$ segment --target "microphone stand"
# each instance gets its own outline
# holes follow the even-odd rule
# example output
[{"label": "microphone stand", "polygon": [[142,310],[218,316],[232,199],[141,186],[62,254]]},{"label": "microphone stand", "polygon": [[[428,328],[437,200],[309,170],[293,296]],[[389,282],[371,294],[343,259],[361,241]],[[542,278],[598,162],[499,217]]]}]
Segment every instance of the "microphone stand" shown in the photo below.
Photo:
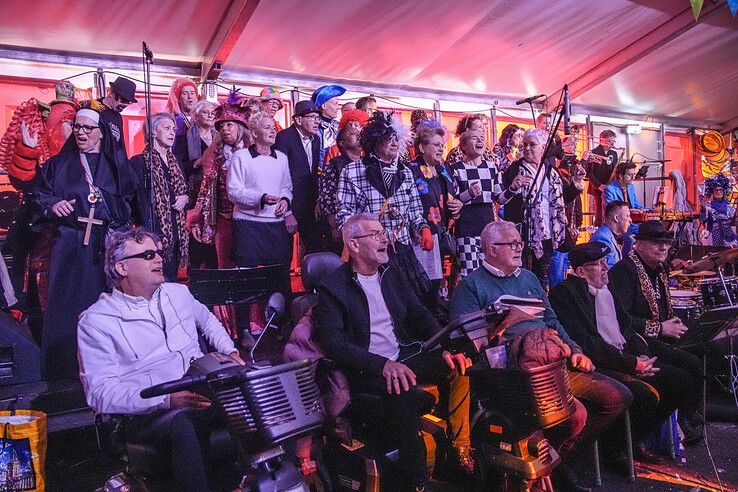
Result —
[{"label": "microphone stand", "polygon": [[[531,270],[533,261],[533,252],[530,246],[530,242],[532,226],[532,212],[534,205],[533,201],[539,194],[543,187],[545,181],[549,179],[551,170],[555,165],[556,159],[552,155],[551,165],[546,164],[546,161],[562,118],[564,111],[557,109],[556,122],[549,134],[545,148],[532,183],[528,192],[523,201],[523,212],[524,212],[522,237],[525,244],[525,249],[526,269]],[[539,189],[536,189],[536,184],[542,171],[544,172]],[[559,102],[558,109],[561,106]]]},{"label": "microphone stand", "polygon": [[147,215],[144,219],[149,229],[154,231],[154,209],[155,203],[152,182],[153,144],[153,140],[151,124],[151,90],[150,67],[153,62],[153,54],[148,47],[146,42],[142,42],[142,55],[144,78],[144,84],[146,107],[146,127],[148,130],[145,136],[148,148],[147,155],[147,161],[144,167],[144,178],[143,189],[148,193],[149,203],[149,207]]}]

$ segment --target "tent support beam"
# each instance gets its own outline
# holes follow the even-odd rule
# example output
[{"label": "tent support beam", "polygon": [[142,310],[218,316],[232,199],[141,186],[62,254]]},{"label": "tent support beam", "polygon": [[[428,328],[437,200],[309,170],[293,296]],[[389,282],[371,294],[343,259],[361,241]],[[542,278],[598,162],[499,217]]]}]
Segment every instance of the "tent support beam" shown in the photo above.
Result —
[{"label": "tent support beam", "polygon": [[[142,62],[140,56],[119,56],[103,54],[95,54],[4,45],[0,45],[0,59],[6,59],[45,64],[66,65],[93,68],[100,68],[108,70],[114,69],[138,72],[142,72]],[[198,76],[200,72],[200,64],[196,63],[156,59],[152,67],[152,72],[163,74],[168,74],[186,76]]]},{"label": "tent support beam", "polygon": [[[686,8],[681,12],[624,48],[588,69],[569,83],[570,97],[574,99],[593,88],[674,39],[698,25],[694,20],[692,8],[686,3]],[[705,2],[700,17],[700,22],[718,10],[724,8],[725,0],[717,0],[710,2]],[[560,90],[548,97],[557,102]]]},{"label": "tent support beam", "polygon": [[[411,97],[424,99],[474,103],[491,106],[494,104],[501,107],[510,108],[516,108],[515,99],[508,97],[438,90],[386,84],[346,79],[307,75],[274,71],[239,71],[223,70],[220,81],[226,84],[239,84],[255,86],[261,85],[272,85],[292,88],[292,87],[315,88],[327,84],[338,84],[351,91],[369,94],[376,93],[384,96]],[[432,109],[431,103],[427,109]]]},{"label": "tent support beam", "polygon": [[201,80],[214,80],[218,78],[222,69],[229,57],[261,0],[231,0],[229,5],[219,23],[204,53],[200,76]]}]

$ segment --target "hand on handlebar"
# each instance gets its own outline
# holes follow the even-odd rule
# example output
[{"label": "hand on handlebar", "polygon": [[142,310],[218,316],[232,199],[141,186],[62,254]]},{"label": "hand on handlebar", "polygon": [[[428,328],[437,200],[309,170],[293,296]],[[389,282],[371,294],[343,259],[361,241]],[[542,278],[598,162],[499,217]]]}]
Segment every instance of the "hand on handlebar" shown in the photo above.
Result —
[{"label": "hand on handlebar", "polygon": [[170,394],[170,408],[189,408],[206,409],[210,407],[211,403],[209,399],[196,393],[189,391],[181,391]]},{"label": "hand on handlebar", "polygon": [[468,358],[462,353],[452,354],[447,351],[442,352],[442,357],[449,367],[458,375],[464,375],[467,368],[471,367],[472,361]]}]

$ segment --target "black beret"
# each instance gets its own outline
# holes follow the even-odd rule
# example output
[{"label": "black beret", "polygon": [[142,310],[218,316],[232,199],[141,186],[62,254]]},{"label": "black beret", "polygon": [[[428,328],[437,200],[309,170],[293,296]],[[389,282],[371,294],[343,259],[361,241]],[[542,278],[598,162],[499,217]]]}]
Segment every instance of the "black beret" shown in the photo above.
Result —
[{"label": "black beret", "polygon": [[606,245],[597,241],[591,241],[591,242],[579,244],[573,247],[569,253],[569,259],[572,269],[576,270],[581,265],[599,260],[611,252],[610,248]]}]

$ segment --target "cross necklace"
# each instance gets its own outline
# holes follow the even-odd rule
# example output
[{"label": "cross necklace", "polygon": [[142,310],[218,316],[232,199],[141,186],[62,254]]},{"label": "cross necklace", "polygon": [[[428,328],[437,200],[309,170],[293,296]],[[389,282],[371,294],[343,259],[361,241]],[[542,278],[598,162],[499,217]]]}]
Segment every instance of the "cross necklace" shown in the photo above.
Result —
[{"label": "cross necklace", "polygon": [[90,190],[87,199],[91,205],[87,217],[81,216],[76,217],[78,222],[86,223],[85,232],[83,240],[83,245],[85,246],[89,245],[92,228],[93,225],[103,225],[104,221],[94,218],[96,204],[102,197],[98,187],[93,184],[91,171],[85,155],[81,152],[80,157],[80,161],[84,171],[86,181]]}]

